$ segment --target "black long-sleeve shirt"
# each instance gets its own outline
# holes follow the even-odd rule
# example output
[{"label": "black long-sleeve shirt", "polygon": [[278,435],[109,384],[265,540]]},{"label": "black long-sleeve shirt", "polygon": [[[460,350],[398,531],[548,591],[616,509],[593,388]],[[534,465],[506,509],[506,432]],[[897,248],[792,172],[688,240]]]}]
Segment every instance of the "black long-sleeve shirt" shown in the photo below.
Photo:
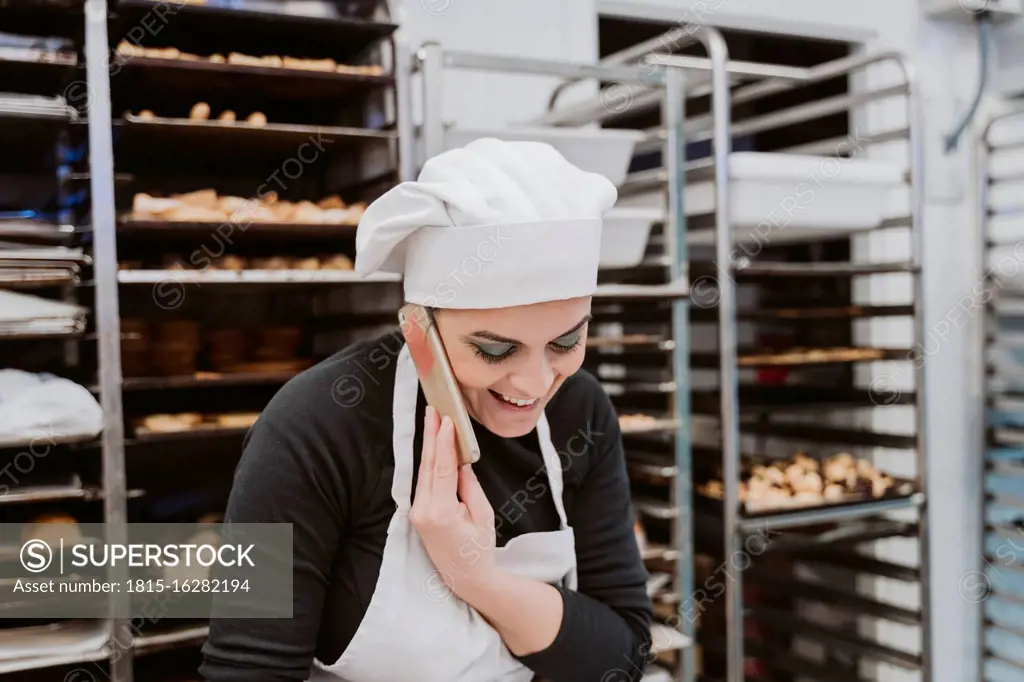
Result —
[{"label": "black long-sleeve shirt", "polygon": [[[351,346],[296,377],[277,393],[246,438],[225,517],[225,521],[292,523],[294,544],[293,615],[291,619],[212,619],[200,674],[211,682],[306,681],[314,657],[330,665],[341,656],[360,624],[376,586],[389,523],[395,507],[390,493],[395,460],[392,445],[392,401],[400,335]],[[651,604],[646,591],[646,574],[633,533],[628,480],[616,413],[596,378],[582,370],[566,380],[546,408],[553,443],[562,461],[566,513],[576,539],[578,591],[563,590],[564,618],[555,641],[543,651],[519,659],[539,676],[551,682],[596,682],[615,670],[616,680],[640,677],[650,640]],[[473,468],[495,512],[499,546],[520,534],[556,530],[561,525],[549,489],[536,432],[514,439],[501,439],[474,422],[482,456]],[[425,402],[421,391],[417,402],[414,470],[418,470]]]}]

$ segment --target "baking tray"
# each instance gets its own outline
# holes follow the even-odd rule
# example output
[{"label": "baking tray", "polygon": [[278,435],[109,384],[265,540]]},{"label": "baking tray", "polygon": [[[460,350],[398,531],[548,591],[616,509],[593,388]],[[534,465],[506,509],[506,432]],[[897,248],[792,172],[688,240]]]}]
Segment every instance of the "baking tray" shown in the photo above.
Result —
[{"label": "baking tray", "polygon": [[318,145],[329,148],[333,154],[342,150],[358,154],[358,148],[373,144],[385,145],[396,138],[396,132],[358,128],[278,123],[270,122],[262,126],[251,125],[242,120],[234,122],[161,117],[146,119],[128,113],[123,120],[113,122],[119,150],[135,152],[142,155],[157,153],[164,157],[173,153],[201,154],[205,156],[228,154],[243,161],[275,154],[285,158],[295,154],[300,145]]},{"label": "baking tray", "polygon": [[[585,171],[603,175],[617,186],[625,180],[636,144],[647,137],[647,133],[631,130],[536,127],[484,128],[464,128],[454,127],[445,131],[444,149],[462,148],[476,139],[492,137],[508,141],[519,141],[523,140],[545,142],[553,146],[572,164]],[[664,207],[654,207],[653,213],[648,206],[645,214],[664,215]],[[422,148],[419,155],[423,159]]]},{"label": "baking tray", "polygon": [[139,391],[173,389],[185,389],[221,386],[225,387],[234,386],[263,385],[283,384],[296,376],[300,371],[253,373],[229,373],[207,372],[203,371],[190,375],[167,377],[135,377],[122,379],[122,391]]},{"label": "baking tray", "polygon": [[[826,307],[750,309],[737,311],[736,318],[741,321],[792,322],[804,321],[815,322],[826,320],[839,320],[873,318],[878,317],[909,316],[914,315],[914,307],[910,305],[866,306],[854,305],[850,306]],[[718,322],[718,311],[712,308],[693,308],[690,312],[690,322]]]},{"label": "baking tray", "polygon": [[148,239],[154,237],[186,241],[193,241],[208,237],[220,227],[225,225],[237,227],[240,232],[244,231],[245,239],[260,238],[264,240],[279,239],[309,241],[321,241],[334,243],[341,238],[352,238],[355,234],[357,223],[345,224],[325,224],[264,222],[234,223],[229,220],[214,222],[139,220],[126,217],[118,221],[118,234],[137,236]]},{"label": "baking tray", "polygon": [[664,220],[664,213],[653,209],[614,207],[604,215],[601,235],[600,266],[604,268],[626,268],[638,266],[643,260],[648,244],[648,240],[654,224]]},{"label": "baking tray", "polygon": [[[170,20],[157,24],[162,44],[173,45],[189,53],[213,47],[225,54],[232,51],[255,55],[277,50],[297,52],[288,56],[345,59],[354,59],[368,47],[393,34],[398,25],[392,23],[339,15],[315,15],[287,11],[289,3],[264,3],[268,7],[278,6],[278,11],[238,7],[238,3],[208,3],[204,5],[188,4],[175,0],[173,15],[168,10]],[[129,34],[131,28],[148,26],[142,22],[159,2],[151,0],[117,0],[113,7],[116,16],[111,35]],[[342,3],[316,3],[320,5],[338,5]],[[335,6],[332,11],[341,13]]]},{"label": "baking tray", "polygon": [[[894,485],[880,497],[865,498],[861,496],[853,496],[841,502],[825,503],[809,505],[747,511],[745,504],[741,503],[741,518],[750,520],[765,519],[793,512],[808,512],[838,509],[847,509],[853,512],[862,510],[867,512],[873,503],[908,499],[918,492],[915,480],[893,477]],[[724,514],[724,501],[709,497],[697,491],[695,486],[693,498],[694,508],[719,516]]]},{"label": "baking tray", "polygon": [[[177,268],[168,270],[119,270],[118,281],[122,284],[159,284],[172,289],[176,286],[180,289],[195,284],[220,284],[229,285],[252,284],[348,284],[389,283],[402,281],[399,276],[386,273],[377,273],[362,278],[355,271],[335,270],[249,270],[239,271],[217,270],[185,270]],[[168,294],[168,299],[174,298]]]},{"label": "baking tray", "polygon": [[221,93],[234,92],[247,95],[257,91],[267,97],[281,100],[340,99],[350,94],[371,92],[393,86],[395,77],[388,75],[370,75],[243,65],[191,60],[122,56],[121,69],[116,81],[129,93],[142,85],[156,86],[161,90],[172,89],[196,93],[200,91]]}]

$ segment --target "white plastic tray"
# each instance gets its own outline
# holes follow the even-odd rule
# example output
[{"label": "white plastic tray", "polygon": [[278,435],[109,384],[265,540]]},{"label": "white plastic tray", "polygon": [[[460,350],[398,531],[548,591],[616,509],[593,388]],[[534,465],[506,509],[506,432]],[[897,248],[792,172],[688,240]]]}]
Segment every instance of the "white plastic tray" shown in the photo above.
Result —
[{"label": "white plastic tray", "polygon": [[988,143],[995,147],[1014,145],[1018,145],[1024,143],[1024,115],[1017,115],[1004,118],[996,122],[992,127],[988,134]]},{"label": "white plastic tray", "polygon": [[648,208],[625,208],[615,207],[605,214],[603,221],[600,263],[601,267],[614,268],[634,267],[640,263],[644,256],[652,226],[664,218],[664,213],[660,210]]},{"label": "white plastic tray", "polygon": [[993,180],[1001,180],[1014,177],[1019,178],[1024,175],[1024,149],[1011,149],[1001,150],[997,149],[993,151],[989,160],[989,174]]},{"label": "white plastic tray", "polygon": [[[735,152],[730,157],[730,215],[736,242],[785,243],[819,239],[825,236],[846,234],[877,227],[886,217],[906,212],[906,196],[903,166],[899,164],[815,156],[752,152]],[[713,214],[716,206],[714,181],[689,184],[684,191],[683,203],[687,218]],[[621,203],[627,205],[666,209],[666,197],[663,189],[630,197]],[[714,235],[710,230],[689,233],[688,242],[692,244],[713,243]]]},{"label": "white plastic tray", "polygon": [[1015,213],[1019,215],[1024,214],[1024,180],[1007,181],[995,181],[989,188],[988,201],[989,208],[998,213],[1011,214]]},{"label": "white plastic tray", "polygon": [[598,173],[606,177],[617,186],[625,180],[635,145],[646,137],[646,133],[631,130],[534,127],[518,127],[506,129],[491,129],[451,128],[445,132],[445,150],[461,147],[474,140],[486,137],[492,137],[508,141],[536,141],[545,142],[556,148],[569,162],[586,171]]}]

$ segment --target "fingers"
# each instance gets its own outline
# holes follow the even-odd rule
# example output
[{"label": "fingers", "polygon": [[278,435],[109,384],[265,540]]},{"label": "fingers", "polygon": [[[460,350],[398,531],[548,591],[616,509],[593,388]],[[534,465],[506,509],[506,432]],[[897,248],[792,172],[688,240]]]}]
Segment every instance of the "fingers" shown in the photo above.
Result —
[{"label": "fingers", "polygon": [[493,509],[472,469],[472,465],[465,465],[460,468],[458,479],[458,493],[459,497],[468,509],[474,523],[478,525],[488,524],[493,530],[494,520],[494,514]]},{"label": "fingers", "polygon": [[458,465],[454,424],[449,417],[443,417],[437,436],[434,451],[433,474],[431,493],[432,497],[446,505],[457,505],[458,475]]},{"label": "fingers", "polygon": [[426,500],[431,494],[437,435],[440,423],[437,411],[432,407],[428,405],[425,411],[423,438],[420,466],[418,471],[415,500]]}]

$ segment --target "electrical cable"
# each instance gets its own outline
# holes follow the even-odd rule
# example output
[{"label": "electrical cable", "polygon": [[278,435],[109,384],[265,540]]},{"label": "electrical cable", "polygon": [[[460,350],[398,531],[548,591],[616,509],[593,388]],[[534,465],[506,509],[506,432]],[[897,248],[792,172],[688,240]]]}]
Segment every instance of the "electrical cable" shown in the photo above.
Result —
[{"label": "electrical cable", "polygon": [[988,12],[984,12],[974,17],[978,28],[979,52],[980,71],[978,85],[970,108],[954,131],[946,137],[945,150],[947,154],[956,150],[962,135],[973,119],[980,105],[982,97],[987,86],[987,81],[989,66],[990,40],[989,42],[990,17]]}]

